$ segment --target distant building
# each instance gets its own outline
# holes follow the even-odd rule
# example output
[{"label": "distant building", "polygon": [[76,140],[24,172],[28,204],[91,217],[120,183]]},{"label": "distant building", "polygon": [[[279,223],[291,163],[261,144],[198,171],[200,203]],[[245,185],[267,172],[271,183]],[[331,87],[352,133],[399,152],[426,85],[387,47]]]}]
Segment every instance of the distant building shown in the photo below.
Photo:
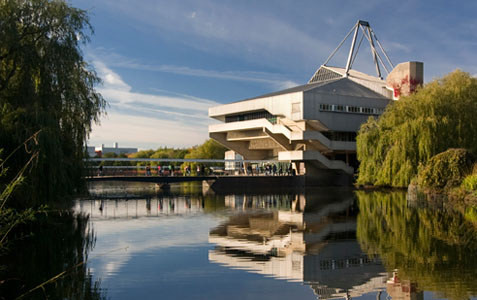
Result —
[{"label": "distant building", "polygon": [[86,150],[89,157],[92,158],[96,156],[97,155],[95,151],[95,147],[93,146],[86,146]]},{"label": "distant building", "polygon": [[[356,156],[356,135],[361,125],[371,116],[377,117],[383,113],[387,105],[402,96],[413,92],[417,86],[423,82],[423,64],[419,62],[408,62],[400,64],[389,73],[386,81],[382,78],[377,56],[377,50],[370,35],[376,37],[366,21],[359,21],[355,26],[355,36],[345,68],[327,66],[328,59],[315,73],[306,84],[288,89],[232,103],[209,108],[209,116],[223,123],[209,125],[209,136],[223,145],[241,155],[247,160],[257,160],[274,159],[285,162],[292,162],[297,174],[308,175],[311,186],[318,182],[323,185],[330,184],[325,180],[335,174],[349,176],[355,171],[358,164]],[[350,68],[357,54],[355,48],[356,36],[360,28],[369,33],[368,39],[372,48],[378,76],[372,76]]]},{"label": "distant building", "polygon": [[[117,155],[124,154],[129,154],[138,152],[138,148],[128,148],[118,147],[118,143],[114,143],[114,147],[105,147],[104,143],[100,147],[95,147],[95,155],[90,157],[98,156],[102,157],[101,156],[107,153],[113,153]],[[88,152],[89,150],[90,146],[89,148],[88,146]]]}]

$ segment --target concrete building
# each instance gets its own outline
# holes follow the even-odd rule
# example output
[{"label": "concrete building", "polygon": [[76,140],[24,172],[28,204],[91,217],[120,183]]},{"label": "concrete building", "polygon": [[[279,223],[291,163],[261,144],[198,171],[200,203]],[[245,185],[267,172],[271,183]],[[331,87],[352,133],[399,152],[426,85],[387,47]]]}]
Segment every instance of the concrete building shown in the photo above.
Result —
[{"label": "concrete building", "polygon": [[130,148],[120,147],[119,148],[118,143],[114,143],[113,147],[105,147],[104,143],[100,146],[95,148],[95,152],[99,155],[98,156],[104,155],[106,153],[113,153],[117,155],[124,154],[129,154],[138,152],[138,148]]},{"label": "concrete building", "polygon": [[[298,195],[293,198],[286,198],[290,205],[287,209],[279,199],[264,199],[253,195],[233,196],[226,197],[226,205],[242,212],[229,217],[224,223],[209,231],[209,243],[217,245],[209,251],[209,261],[228,268],[241,270],[291,282],[301,282],[313,289],[318,299],[349,298],[358,297],[371,292],[384,291],[389,277],[379,258],[363,251],[356,239],[356,226],[357,211],[352,189],[343,188],[339,190],[339,197],[336,190],[326,189]],[[274,204],[265,211],[255,209],[267,203]]]},{"label": "concrete building", "polygon": [[[382,79],[379,61],[386,68],[374,45],[378,42],[368,23],[364,21],[358,21],[354,28],[355,32],[346,67],[333,67],[326,65],[331,57],[320,67],[306,84],[280,91],[232,103],[209,108],[209,116],[223,123],[208,126],[210,137],[249,160],[260,159],[275,159],[279,161],[292,162],[297,174],[307,175],[307,185],[340,184],[347,184],[357,167],[356,150],[356,134],[360,127],[370,116],[377,117],[383,113],[387,105],[396,99],[413,91],[423,80],[423,68],[421,62],[409,62],[398,65],[388,76],[388,80]],[[362,29],[371,46],[378,76],[373,76],[351,69],[357,53],[355,46],[358,29]]]},{"label": "concrete building", "polygon": [[92,158],[96,157],[97,153],[96,155],[95,147],[93,146],[86,146],[86,150],[88,155],[88,157]]}]

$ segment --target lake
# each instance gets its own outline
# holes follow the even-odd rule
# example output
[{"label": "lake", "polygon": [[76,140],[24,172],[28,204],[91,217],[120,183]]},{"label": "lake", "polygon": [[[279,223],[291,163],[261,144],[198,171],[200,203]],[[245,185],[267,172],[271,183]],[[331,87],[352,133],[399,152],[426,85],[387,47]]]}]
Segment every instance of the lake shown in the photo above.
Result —
[{"label": "lake", "polygon": [[10,276],[20,279],[3,292],[19,295],[65,270],[64,276],[28,294],[25,298],[54,299],[327,299],[333,298],[386,299],[477,299],[477,221],[475,208],[444,209],[438,206],[406,201],[406,192],[355,191],[345,188],[327,188],[307,189],[299,193],[255,194],[217,194],[202,191],[202,186],[197,184],[172,185],[170,190],[159,190],[152,184],[97,183],[90,186],[92,199],[75,200],[73,212],[50,216],[52,224],[40,229],[31,237],[19,242],[20,250],[8,255],[6,265],[15,270]]}]

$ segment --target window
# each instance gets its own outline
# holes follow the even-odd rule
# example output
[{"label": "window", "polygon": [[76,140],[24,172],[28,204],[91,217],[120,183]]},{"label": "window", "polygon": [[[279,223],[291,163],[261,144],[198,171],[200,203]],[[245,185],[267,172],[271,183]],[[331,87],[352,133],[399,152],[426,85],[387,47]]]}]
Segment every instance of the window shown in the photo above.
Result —
[{"label": "window", "polygon": [[363,114],[379,115],[384,112],[384,108],[373,108],[367,107],[349,106],[333,104],[329,104],[321,103],[319,106],[319,111],[334,112],[354,113]]},{"label": "window", "polygon": [[356,141],[356,132],[349,132],[331,131],[324,131],[326,132],[322,132],[322,134],[332,141]]},{"label": "window", "polygon": [[276,123],[277,117],[271,114],[267,111],[263,110],[264,111],[251,112],[235,115],[230,115],[225,117],[225,121],[226,123],[233,122],[244,121],[264,118],[270,121],[270,122],[274,124]]},{"label": "window", "polygon": [[332,105],[328,104],[320,104],[320,110],[323,111],[332,111]]}]

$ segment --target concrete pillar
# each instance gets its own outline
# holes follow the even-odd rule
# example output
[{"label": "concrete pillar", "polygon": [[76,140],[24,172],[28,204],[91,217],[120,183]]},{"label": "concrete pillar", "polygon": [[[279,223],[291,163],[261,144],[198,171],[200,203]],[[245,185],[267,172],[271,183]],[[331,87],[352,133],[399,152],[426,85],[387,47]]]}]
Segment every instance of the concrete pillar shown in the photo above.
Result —
[{"label": "concrete pillar", "polygon": [[396,101],[401,96],[407,96],[414,92],[417,88],[419,86],[423,84],[423,62],[405,62],[397,65],[389,74],[386,79],[386,83],[387,87],[393,90],[393,96]]}]

